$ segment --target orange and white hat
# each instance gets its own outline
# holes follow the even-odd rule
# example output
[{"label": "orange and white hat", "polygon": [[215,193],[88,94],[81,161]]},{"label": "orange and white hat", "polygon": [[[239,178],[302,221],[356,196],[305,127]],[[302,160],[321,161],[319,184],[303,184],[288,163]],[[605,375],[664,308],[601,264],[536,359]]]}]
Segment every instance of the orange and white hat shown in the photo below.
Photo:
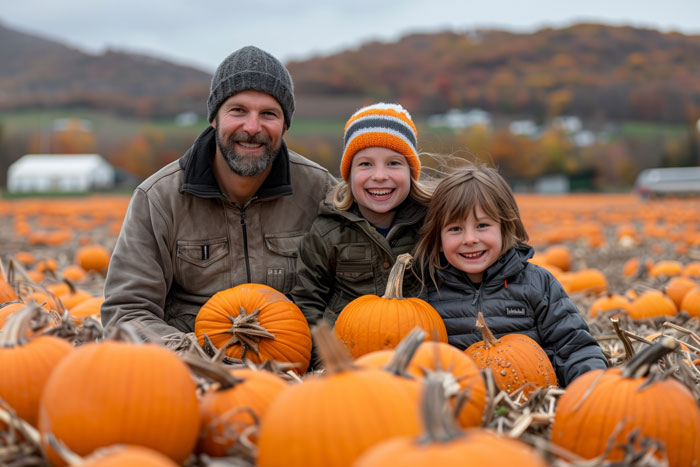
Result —
[{"label": "orange and white hat", "polygon": [[345,125],[344,144],[344,152],[341,160],[340,173],[344,180],[348,181],[350,175],[352,160],[356,153],[366,148],[373,147],[384,147],[395,151],[405,156],[411,171],[412,179],[417,180],[420,174],[421,164],[417,154],[417,131],[409,113],[400,104],[378,103],[360,109],[352,115]]}]

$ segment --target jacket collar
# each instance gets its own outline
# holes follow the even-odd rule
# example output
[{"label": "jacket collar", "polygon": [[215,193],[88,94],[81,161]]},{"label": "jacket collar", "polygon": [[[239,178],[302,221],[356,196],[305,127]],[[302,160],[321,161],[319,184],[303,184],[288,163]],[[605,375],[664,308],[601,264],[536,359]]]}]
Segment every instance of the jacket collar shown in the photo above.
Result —
[{"label": "jacket collar", "polygon": [[[210,125],[200,134],[192,146],[179,161],[180,167],[185,171],[183,184],[179,188],[180,193],[189,193],[199,197],[208,198],[225,198],[218,185],[212,168],[211,161],[216,152],[215,130]],[[293,194],[290,173],[289,153],[286,144],[283,140],[280,149],[273,163],[272,169],[254,197],[259,200],[272,198]]]}]

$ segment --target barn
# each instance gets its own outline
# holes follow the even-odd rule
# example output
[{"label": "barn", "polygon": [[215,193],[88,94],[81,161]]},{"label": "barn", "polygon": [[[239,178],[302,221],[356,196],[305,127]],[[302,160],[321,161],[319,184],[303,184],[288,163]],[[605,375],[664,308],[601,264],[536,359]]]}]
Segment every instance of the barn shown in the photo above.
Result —
[{"label": "barn", "polygon": [[26,154],[8,167],[7,178],[7,188],[9,192],[17,193],[28,192],[83,192],[95,190],[101,190],[113,188],[115,184],[115,170],[104,158],[97,154]]}]

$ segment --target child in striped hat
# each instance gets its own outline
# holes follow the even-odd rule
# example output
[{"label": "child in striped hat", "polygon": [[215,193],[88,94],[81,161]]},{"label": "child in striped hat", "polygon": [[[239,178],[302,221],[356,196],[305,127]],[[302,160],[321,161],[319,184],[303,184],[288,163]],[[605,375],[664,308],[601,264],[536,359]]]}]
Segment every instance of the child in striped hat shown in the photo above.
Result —
[{"label": "child in striped hat", "polygon": [[[318,217],[302,242],[297,263],[297,282],[290,295],[303,312],[311,327],[324,317],[332,325],[346,304],[360,296],[369,294],[384,295],[389,272],[399,254],[413,251],[418,239],[418,232],[423,223],[431,193],[429,189],[419,181],[421,166],[417,150],[417,131],[409,113],[399,104],[379,103],[362,108],[353,114],[346,123],[340,172],[343,179],[321,204]],[[407,276],[404,282],[404,295],[416,296],[420,285]]]}]

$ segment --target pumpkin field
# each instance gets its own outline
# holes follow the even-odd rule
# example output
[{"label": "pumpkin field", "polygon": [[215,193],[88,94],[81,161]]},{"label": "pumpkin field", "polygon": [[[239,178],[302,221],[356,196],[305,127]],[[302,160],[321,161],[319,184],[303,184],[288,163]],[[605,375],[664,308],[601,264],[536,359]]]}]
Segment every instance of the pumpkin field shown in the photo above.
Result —
[{"label": "pumpkin field", "polygon": [[[401,294],[401,280],[410,267],[410,254],[396,261],[385,297],[363,296],[341,313],[333,330],[324,323],[310,330],[299,308],[278,291],[259,284],[244,284],[215,294],[200,310],[194,332],[148,339],[128,326],[105,330],[99,320],[105,274],[130,199],[124,196],[0,199],[0,465],[279,466],[491,465],[556,466],[700,466],[700,198],[643,199],[627,194],[518,195],[516,200],[536,254],[530,261],[547,269],[562,284],[606,355],[610,369],[588,371],[565,388],[558,387],[548,357],[535,342],[523,335],[494,336],[479,316],[484,340],[463,351],[448,345],[443,325],[435,310]],[[370,315],[382,314],[381,325],[368,322]],[[311,370],[315,357],[322,363]]]}]

